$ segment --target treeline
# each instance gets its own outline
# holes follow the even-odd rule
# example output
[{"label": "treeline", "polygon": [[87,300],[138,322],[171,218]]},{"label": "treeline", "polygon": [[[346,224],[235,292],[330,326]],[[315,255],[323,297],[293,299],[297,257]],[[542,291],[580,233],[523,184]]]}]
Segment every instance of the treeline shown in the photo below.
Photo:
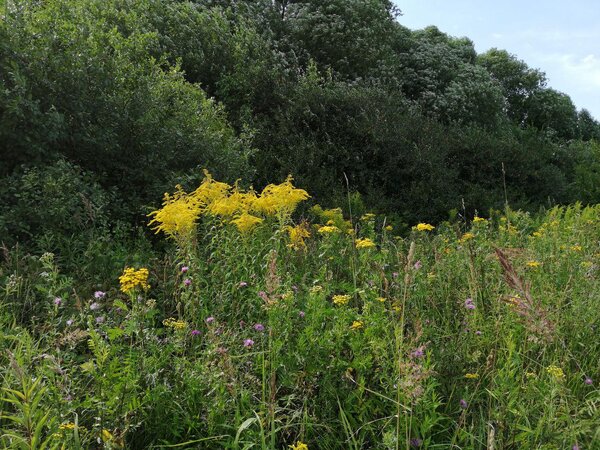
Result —
[{"label": "treeline", "polygon": [[145,221],[144,215],[176,184],[195,186],[205,166],[219,179],[261,186],[283,180],[289,173],[322,203],[339,203],[349,189],[360,193],[368,208],[392,214],[400,222],[446,219],[449,210],[464,207],[466,214],[502,207],[506,198],[513,207],[531,209],[544,205],[577,201],[600,203],[600,124],[585,110],[578,111],[568,96],[547,86],[545,75],[505,51],[494,49],[478,55],[470,39],[450,37],[433,26],[416,32],[405,28],[398,10],[388,0],[223,0],[188,2],[168,0],[4,0],[0,32],[0,234],[5,242],[75,235],[95,228]]}]

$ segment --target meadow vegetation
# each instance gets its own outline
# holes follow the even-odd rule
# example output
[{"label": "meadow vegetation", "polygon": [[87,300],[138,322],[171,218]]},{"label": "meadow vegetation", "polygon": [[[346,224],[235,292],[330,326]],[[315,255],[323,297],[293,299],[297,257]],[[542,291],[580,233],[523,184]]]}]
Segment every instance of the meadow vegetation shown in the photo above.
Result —
[{"label": "meadow vegetation", "polygon": [[556,207],[537,217],[510,209],[466,222],[419,223],[403,238],[396,233],[396,226],[383,216],[361,211],[359,201],[349,198],[350,213],[315,206],[298,213],[309,193],[294,186],[292,178],[258,192],[219,182],[206,173],[201,185],[189,193],[179,187],[149,218],[150,224],[169,244],[161,258],[143,255],[117,278],[98,284],[79,284],[62,272],[60,260],[50,253],[36,257],[5,249],[2,279],[2,446],[13,448],[294,448],[384,448],[540,449],[595,448],[599,445],[598,332],[600,206]]}]

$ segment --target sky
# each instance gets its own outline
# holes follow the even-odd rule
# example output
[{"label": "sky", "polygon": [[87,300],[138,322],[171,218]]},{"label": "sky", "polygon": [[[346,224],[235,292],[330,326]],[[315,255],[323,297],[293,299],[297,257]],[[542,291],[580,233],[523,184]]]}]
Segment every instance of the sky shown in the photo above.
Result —
[{"label": "sky", "polygon": [[572,0],[568,1],[546,0],[505,0],[501,1],[483,0],[393,0],[403,13],[397,20],[403,25],[412,29],[420,29],[433,24],[447,34],[457,37],[466,36],[472,40],[478,53],[482,53],[493,47],[506,50],[527,63],[530,67],[539,69],[547,75],[547,86],[569,95],[578,109],[587,109],[596,119],[600,121],[600,0]]}]

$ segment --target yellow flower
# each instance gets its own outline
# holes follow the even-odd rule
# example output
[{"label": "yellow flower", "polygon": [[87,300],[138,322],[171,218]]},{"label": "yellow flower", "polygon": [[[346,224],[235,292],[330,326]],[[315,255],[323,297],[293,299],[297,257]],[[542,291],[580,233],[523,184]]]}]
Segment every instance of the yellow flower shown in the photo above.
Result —
[{"label": "yellow flower", "polygon": [[162,322],[165,327],[172,328],[176,330],[181,330],[186,328],[187,327],[187,323],[186,322],[181,320],[177,320],[173,318],[169,318],[164,320]]},{"label": "yellow flower", "polygon": [[463,234],[463,236],[458,241],[462,243],[465,242],[474,238],[475,236],[473,233],[467,232]]},{"label": "yellow flower", "polygon": [[473,220],[474,223],[486,222],[486,219],[476,216],[475,216]]},{"label": "yellow flower", "polygon": [[536,268],[540,266],[541,264],[540,262],[533,260],[529,261],[525,264],[529,267]]},{"label": "yellow flower", "polygon": [[361,321],[353,321],[353,323],[350,328],[353,330],[358,330],[364,328],[364,323]]},{"label": "yellow flower", "polygon": [[431,231],[435,228],[433,225],[425,223],[420,223],[413,227],[413,230],[420,231]]},{"label": "yellow flower", "polygon": [[104,442],[111,442],[114,438],[112,434],[109,430],[105,429],[103,429],[101,433],[101,437]]},{"label": "yellow flower", "polygon": [[300,202],[310,198],[309,194],[304,190],[295,188],[292,183],[293,179],[290,174],[284,182],[278,185],[270,184],[264,188],[260,195],[254,202],[254,209],[259,212],[269,215],[288,216],[292,213]]},{"label": "yellow flower", "polygon": [[581,245],[573,245],[575,246],[571,246],[571,250],[577,252],[581,252],[583,249]]},{"label": "yellow flower", "polygon": [[365,239],[357,239],[356,242],[356,247],[357,249],[370,248],[377,246],[376,245],[372,240],[368,238],[363,238]]},{"label": "yellow flower", "polygon": [[314,295],[321,292],[323,289],[323,287],[319,285],[316,285],[312,287],[311,286],[310,293]]},{"label": "yellow flower", "polygon": [[538,376],[533,372],[526,372],[525,375],[528,379],[531,378],[535,378]]},{"label": "yellow flower", "polygon": [[294,227],[288,226],[286,229],[288,233],[290,240],[290,247],[296,250],[302,250],[306,249],[306,244],[304,240],[310,236],[310,232],[306,223],[304,222]]},{"label": "yellow flower", "polygon": [[124,270],[123,274],[119,278],[121,287],[121,291],[125,293],[129,293],[134,290],[138,286],[144,290],[148,290],[150,287],[147,281],[149,274],[148,269],[144,268],[137,270],[129,267]]},{"label": "yellow flower", "polygon": [[296,441],[298,442],[294,445],[294,444],[288,446],[290,449],[295,450],[309,450],[307,444],[304,443],[300,441]]},{"label": "yellow flower", "polygon": [[176,193],[171,196],[167,193],[164,194],[163,206],[161,209],[151,212],[148,216],[153,218],[149,223],[150,226],[155,224],[154,229],[156,233],[162,231],[168,236],[172,238],[184,238],[190,236],[195,226],[195,223],[201,213],[201,208],[199,203],[191,196],[185,193],[178,184]]},{"label": "yellow flower", "polygon": [[350,302],[351,296],[346,294],[345,294],[343,295],[334,295],[332,298],[334,304],[339,305],[345,305]]},{"label": "yellow flower", "polygon": [[361,218],[362,221],[369,221],[375,218],[375,214],[371,213],[365,213]]},{"label": "yellow flower", "polygon": [[550,365],[552,366],[547,367],[546,371],[552,376],[559,381],[564,379],[565,375],[562,369],[554,365]]},{"label": "yellow flower", "polygon": [[467,379],[475,379],[479,378],[479,374],[475,373],[466,373],[464,377]]},{"label": "yellow flower", "polygon": [[390,225],[387,225],[385,228],[386,231],[392,231],[393,229],[394,228]]},{"label": "yellow flower", "polygon": [[337,233],[341,231],[337,226],[332,226],[327,225],[329,226],[323,226],[318,229],[318,233],[322,234],[326,234]]},{"label": "yellow flower", "polygon": [[76,424],[72,423],[64,423],[60,425],[59,426],[59,430],[71,430],[76,428]]},{"label": "yellow flower", "polygon": [[384,303],[386,300],[386,298],[382,297],[377,297],[376,300],[382,303]]},{"label": "yellow flower", "polygon": [[236,219],[231,220],[231,223],[235,225],[242,234],[248,234],[254,227],[263,222],[263,219],[252,215],[246,212],[241,213],[243,214],[238,215]]}]

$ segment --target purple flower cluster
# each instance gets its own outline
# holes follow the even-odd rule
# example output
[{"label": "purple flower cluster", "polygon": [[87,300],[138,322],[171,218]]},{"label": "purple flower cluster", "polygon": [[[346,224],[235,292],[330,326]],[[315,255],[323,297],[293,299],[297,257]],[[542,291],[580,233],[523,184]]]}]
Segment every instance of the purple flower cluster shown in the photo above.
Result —
[{"label": "purple flower cluster", "polygon": [[467,298],[464,304],[467,309],[472,310],[476,309],[476,307],[471,298]]}]

